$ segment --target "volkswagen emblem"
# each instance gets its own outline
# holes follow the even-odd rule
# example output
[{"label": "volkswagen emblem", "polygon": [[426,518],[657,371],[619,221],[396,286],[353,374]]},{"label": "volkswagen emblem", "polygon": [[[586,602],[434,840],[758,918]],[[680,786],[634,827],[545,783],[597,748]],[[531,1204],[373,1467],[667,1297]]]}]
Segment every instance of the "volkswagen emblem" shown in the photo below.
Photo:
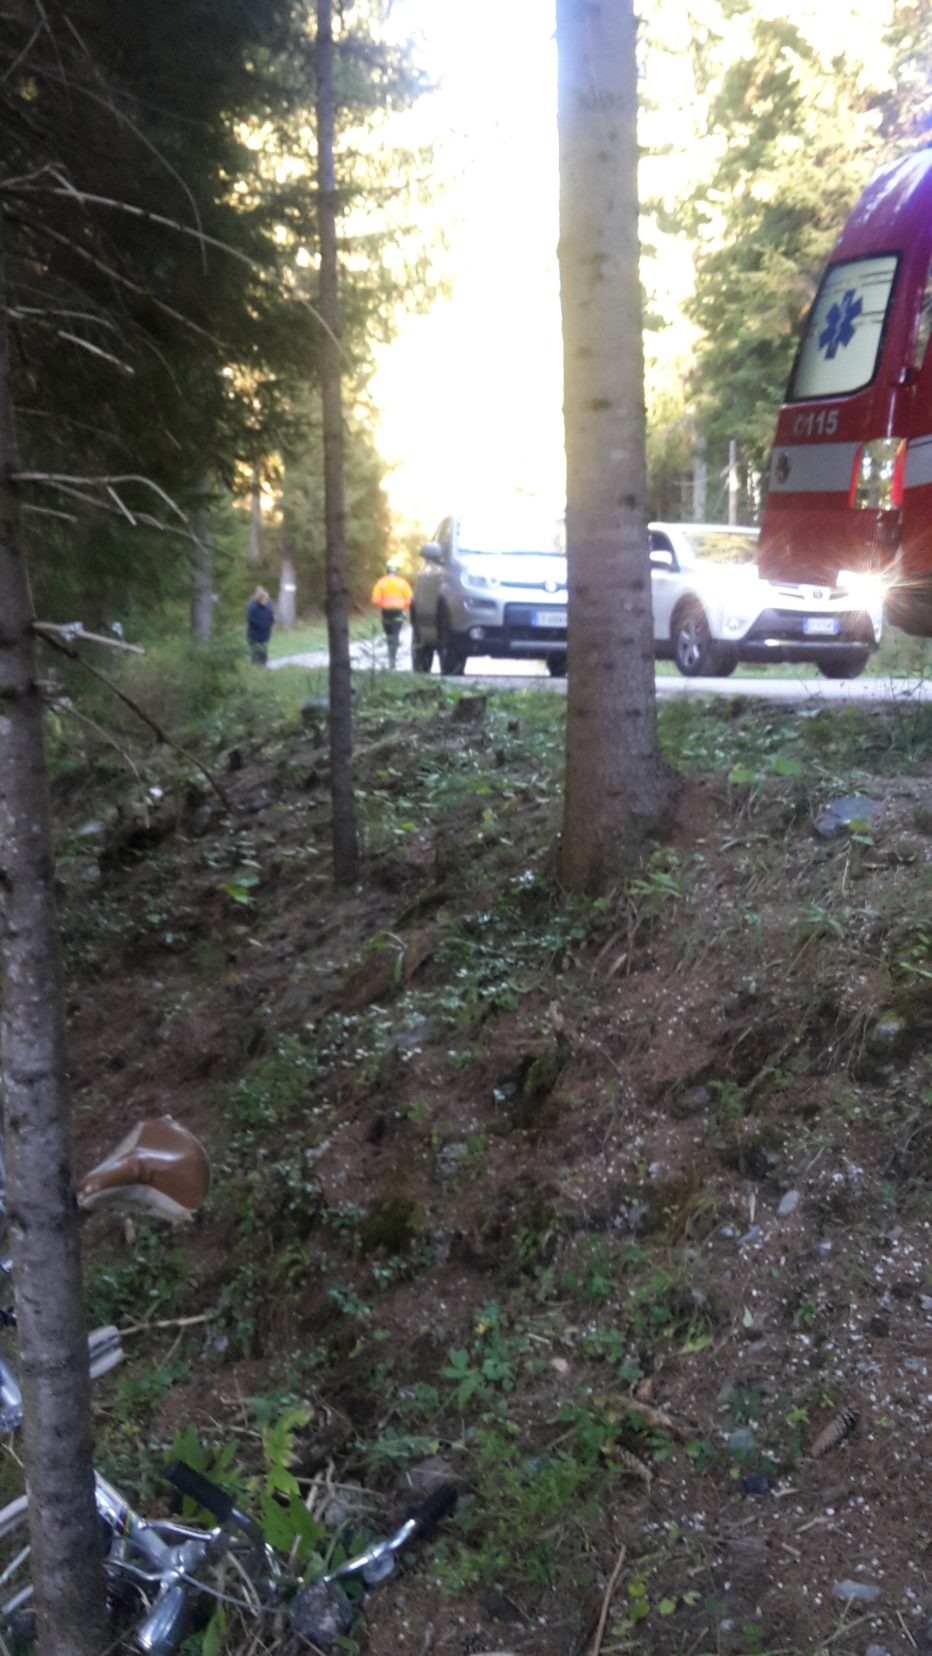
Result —
[{"label": "volkswagen emblem", "polygon": [[556,593],[559,589],[559,583],[551,578],[549,578],[544,583],[544,590],[549,593]]}]

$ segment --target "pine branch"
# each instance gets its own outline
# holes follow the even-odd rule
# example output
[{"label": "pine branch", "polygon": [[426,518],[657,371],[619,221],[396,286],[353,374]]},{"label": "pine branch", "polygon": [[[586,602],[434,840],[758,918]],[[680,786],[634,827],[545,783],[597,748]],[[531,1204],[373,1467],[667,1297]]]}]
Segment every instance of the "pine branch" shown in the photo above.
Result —
[{"label": "pine branch", "polygon": [[[241,263],[264,281],[270,281],[273,272],[230,244],[203,231],[161,214],[155,213],[128,202],[81,190],[56,168],[50,167],[43,170],[58,182],[55,186],[43,187],[31,182],[18,184],[0,180],[0,193],[21,195],[30,194],[47,194],[57,198],[70,200],[81,206],[96,206],[123,213],[196,240],[204,248],[214,248]],[[319,311],[304,297],[292,293],[287,295],[308,311],[348,361],[348,354]]]},{"label": "pine branch", "polygon": [[[233,561],[233,555],[224,548],[211,541],[204,542],[198,539],[190,527],[182,528],[167,523],[151,514],[137,510],[134,514],[136,526],[151,529],[159,533],[182,539],[206,550],[228,562]],[[85,493],[79,488],[59,482],[50,484],[56,491],[80,502],[86,507],[126,519],[125,511],[113,504]],[[24,502],[23,511],[43,511]],[[65,514],[49,513],[49,515],[64,516]]]},{"label": "pine branch", "polygon": [[216,337],[184,314],[161,300],[147,287],[134,281],[95,255],[80,243],[45,224],[42,228],[42,235],[62,246],[123,288],[136,294],[164,314],[214,345],[220,347],[222,343]]},{"label": "pine branch", "polygon": [[50,517],[73,524],[77,524],[79,520],[76,514],[57,510],[52,508],[43,507],[30,503],[23,503],[21,510],[28,513]]},{"label": "pine branch", "polygon": [[117,751],[138,780],[142,781],[140,771],[130,755],[106,729],[74,706],[68,697],[57,697],[52,704],[56,712],[73,718],[92,729],[100,738]]},{"label": "pine branch", "polygon": [[135,377],[136,371],[130,364],[75,334],[62,330],[57,330],[57,337],[64,341],[72,343],[91,354],[112,364],[128,377]]},{"label": "pine branch", "polygon": [[43,630],[40,634],[49,646],[65,655],[104,685],[152,730],[158,741],[177,753],[200,772],[228,811],[233,810],[230,799],[208,768],[194,755],[174,741],[156,720],[119,686],[84,659],[75,648],[69,646]]}]

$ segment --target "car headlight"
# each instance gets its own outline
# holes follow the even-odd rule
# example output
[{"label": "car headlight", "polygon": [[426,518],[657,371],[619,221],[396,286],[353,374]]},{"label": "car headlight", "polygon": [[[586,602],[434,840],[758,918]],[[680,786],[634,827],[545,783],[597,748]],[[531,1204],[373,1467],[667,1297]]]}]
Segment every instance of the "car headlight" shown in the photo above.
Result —
[{"label": "car headlight", "polygon": [[836,584],[846,592],[854,602],[867,609],[876,609],[882,605],[888,584],[885,576],[881,573],[839,569]]},{"label": "car headlight", "polygon": [[495,589],[500,585],[496,578],[468,569],[464,569],[462,578],[464,586],[473,589]]}]

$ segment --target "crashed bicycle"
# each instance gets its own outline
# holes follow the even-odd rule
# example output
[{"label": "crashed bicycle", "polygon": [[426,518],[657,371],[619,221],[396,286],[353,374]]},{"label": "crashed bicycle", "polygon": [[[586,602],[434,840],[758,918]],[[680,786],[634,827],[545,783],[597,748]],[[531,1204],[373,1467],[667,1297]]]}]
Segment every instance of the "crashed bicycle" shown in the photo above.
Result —
[{"label": "crashed bicycle", "polygon": [[[184,1461],[176,1460],[166,1468],[165,1478],[174,1491],[214,1522],[201,1524],[139,1514],[115,1486],[95,1471],[95,1489],[102,1557],[115,1644],[147,1656],[175,1656],[193,1631],[235,1617],[246,1623],[280,1624],[309,1649],[325,1652],[335,1649],[350,1629],[367,1594],[393,1575],[401,1551],[432,1532],[457,1503],[456,1486],[443,1481],[407,1512],[390,1534],[374,1538],[313,1581],[307,1581],[267,1540],[261,1527],[226,1490]],[[141,1205],[164,1213],[164,1202],[190,1202],[193,1186],[207,1190],[200,1173],[192,1180],[192,1165],[174,1167],[175,1179],[163,1175],[172,1161],[169,1147],[193,1157],[186,1132],[162,1118],[151,1126],[161,1149],[148,1163],[134,1134],[84,1182],[85,1207],[93,1207],[102,1191],[109,1202],[131,1187],[145,1192]],[[36,1628],[28,1530],[28,1496],[23,1494],[0,1510],[0,1650],[7,1656],[25,1656],[33,1650]],[[23,1397],[13,1366],[0,1354],[0,1434],[13,1435],[22,1423]],[[104,1327],[89,1335],[89,1366],[92,1379],[102,1377],[122,1360],[121,1338],[116,1327]],[[0,1156],[0,1225],[5,1213],[2,1160]],[[15,1327],[12,1309],[0,1310],[0,1324]],[[0,1277],[11,1278],[11,1260],[0,1257]],[[335,1538],[343,1552],[348,1538]]]}]

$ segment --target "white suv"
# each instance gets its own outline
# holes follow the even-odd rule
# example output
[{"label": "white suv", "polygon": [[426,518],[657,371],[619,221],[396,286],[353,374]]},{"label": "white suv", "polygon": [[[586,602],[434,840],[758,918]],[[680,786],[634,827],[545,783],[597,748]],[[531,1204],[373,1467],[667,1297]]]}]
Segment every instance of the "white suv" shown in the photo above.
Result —
[{"label": "white suv", "polygon": [[757,568],[758,529],[719,525],[655,523],[649,525],[655,655],[672,659],[686,676],[728,676],[739,661],[760,663],[811,662],[829,679],[857,677],[880,642],[883,622],[883,588],[875,576],[840,571],[833,586],[763,580]]},{"label": "white suv", "polygon": [[565,673],[567,641],[566,557],[562,522],[523,520],[511,525],[505,514],[484,523],[477,518],[449,516],[438,526],[434,539],[420,548],[426,567],[416,578],[411,615],[413,634],[412,657],[415,671],[430,672],[436,651],[442,674],[463,674],[468,656],[506,657],[544,660],[554,677]]}]

